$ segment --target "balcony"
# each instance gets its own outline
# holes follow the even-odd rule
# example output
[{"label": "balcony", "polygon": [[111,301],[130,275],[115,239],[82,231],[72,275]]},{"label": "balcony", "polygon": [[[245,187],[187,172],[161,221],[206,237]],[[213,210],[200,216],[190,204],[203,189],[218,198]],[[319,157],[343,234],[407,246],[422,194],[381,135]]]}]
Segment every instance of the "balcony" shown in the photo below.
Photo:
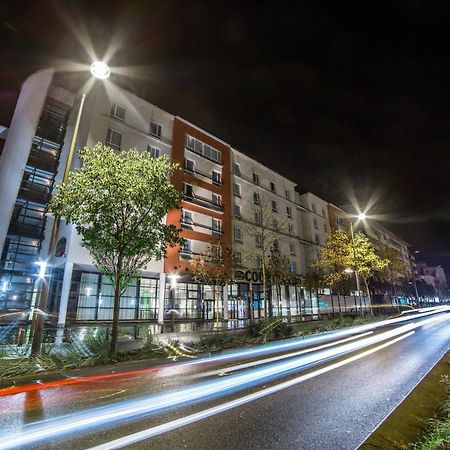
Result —
[{"label": "balcony", "polygon": [[194,194],[190,195],[186,193],[183,193],[183,199],[187,202],[195,204],[204,208],[211,209],[217,211],[223,212],[223,206],[221,205],[214,204],[211,200]]},{"label": "balcony", "polygon": [[32,150],[31,150],[27,164],[32,167],[40,169],[48,172],[55,173],[57,169],[59,161],[58,157],[44,150],[39,149],[37,146],[33,145]]},{"label": "balcony", "polygon": [[185,166],[183,168],[184,172],[197,178],[204,179],[209,183],[219,186],[222,186],[223,184],[222,180],[219,180],[215,179],[211,176],[198,170],[193,170]]}]

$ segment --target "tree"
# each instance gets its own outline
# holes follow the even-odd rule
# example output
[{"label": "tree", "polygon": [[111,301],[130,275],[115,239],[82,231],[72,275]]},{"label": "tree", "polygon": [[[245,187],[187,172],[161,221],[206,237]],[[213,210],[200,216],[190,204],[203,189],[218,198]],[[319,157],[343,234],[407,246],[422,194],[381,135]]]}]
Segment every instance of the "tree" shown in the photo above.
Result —
[{"label": "tree", "polygon": [[269,257],[272,249],[279,250],[279,244],[278,240],[281,232],[285,231],[287,221],[283,218],[280,222],[280,215],[273,209],[272,204],[257,194],[259,200],[248,207],[254,209],[255,221],[244,221],[240,224],[244,230],[257,244],[256,252],[252,255],[247,256],[259,261],[262,273],[263,292],[263,296],[265,308],[265,316],[269,312],[273,312],[273,308],[271,296],[267,297],[267,291],[269,283],[268,272],[268,267]]},{"label": "tree", "polygon": [[396,295],[395,284],[397,280],[404,278],[408,278],[411,274],[411,270],[409,265],[403,261],[401,259],[398,252],[391,247],[385,245],[379,249],[378,254],[382,259],[388,261],[388,264],[382,269],[377,272],[377,277],[381,282],[389,284],[391,287],[392,292],[394,296]]},{"label": "tree", "polygon": [[333,287],[342,285],[344,280],[348,275],[344,269],[350,268],[358,272],[358,274],[365,282],[367,293],[370,300],[370,294],[368,285],[368,281],[374,276],[375,272],[383,269],[388,265],[388,261],[379,257],[376,253],[374,248],[365,234],[359,232],[355,234],[353,239],[345,230],[339,229],[331,229],[328,234],[326,241],[320,248],[319,259],[312,266],[316,269],[322,271],[324,284]]},{"label": "tree", "polygon": [[213,292],[213,299],[215,303],[216,315],[216,321],[218,325],[220,315],[219,312],[219,300],[224,286],[233,281],[235,262],[232,250],[221,242],[217,243],[211,243],[203,253],[195,257],[190,263],[190,271],[194,279],[199,282],[210,286]]},{"label": "tree", "polygon": [[184,241],[179,234],[181,230],[172,225],[166,225],[163,220],[169,208],[179,208],[180,194],[169,181],[171,175],[179,167],[175,164],[171,164],[166,157],[154,158],[147,152],[141,152],[136,149],[118,152],[99,142],[94,148],[85,147],[78,152],[82,167],[70,173],[67,184],[59,185],[59,191],[50,204],[50,210],[58,216],[66,218],[67,222],[75,225],[77,232],[82,236],[82,244],[88,249],[100,271],[109,277],[114,286],[114,303],[111,342],[111,354],[117,353],[120,298],[131,280],[153,259],[162,259],[165,255],[167,246],[174,246]]}]

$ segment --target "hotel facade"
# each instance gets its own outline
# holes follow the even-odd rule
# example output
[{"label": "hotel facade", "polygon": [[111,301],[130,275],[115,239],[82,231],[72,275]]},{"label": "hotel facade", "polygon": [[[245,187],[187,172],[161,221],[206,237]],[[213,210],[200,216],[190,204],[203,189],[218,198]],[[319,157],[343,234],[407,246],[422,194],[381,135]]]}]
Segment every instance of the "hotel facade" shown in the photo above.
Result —
[{"label": "hotel facade", "polygon": [[[155,157],[165,155],[172,161],[180,164],[181,170],[175,172],[171,181],[182,194],[181,208],[168,211],[165,221],[182,229],[185,245],[167,249],[165,260],[150,262],[137,279],[132,280],[121,300],[120,317],[121,322],[160,322],[174,314],[182,321],[214,320],[218,309],[220,319],[241,319],[264,316],[267,312],[263,293],[261,273],[263,253],[261,240],[269,235],[271,249],[275,248],[288,262],[292,278],[281,289],[274,304],[274,314],[286,316],[316,314],[317,306],[311,296],[307,296],[301,285],[309,264],[317,255],[318,245],[323,242],[331,220],[329,204],[311,193],[299,195],[295,183],[247,156],[222,140],[182,118],[171,114],[123,89],[99,84],[87,96],[77,136],[76,148],[104,143],[117,150],[135,148],[149,152]],[[48,259],[48,246],[53,220],[47,209],[55,184],[62,181],[80,98],[60,85],[53,69],[46,69],[33,74],[24,82],[10,126],[0,134],[4,139],[0,161],[0,310],[28,312],[36,304],[39,288],[37,261]],[[53,321],[60,324],[107,322],[113,318],[113,287],[110,280],[99,272],[75,229],[61,220],[50,284],[48,310]],[[218,244],[230,248],[235,257],[234,281],[224,288],[220,299],[215,299],[211,287],[197,283],[190,274],[190,261],[209,247]],[[176,286],[167,278],[175,274],[178,278]],[[80,161],[74,157],[71,169],[79,167]]]}]

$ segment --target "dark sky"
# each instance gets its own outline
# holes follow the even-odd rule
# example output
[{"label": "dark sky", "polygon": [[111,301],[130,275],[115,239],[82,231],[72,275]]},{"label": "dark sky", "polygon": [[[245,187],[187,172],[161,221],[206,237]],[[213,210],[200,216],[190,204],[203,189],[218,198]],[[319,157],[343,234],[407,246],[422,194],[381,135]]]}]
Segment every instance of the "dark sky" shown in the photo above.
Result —
[{"label": "dark sky", "polygon": [[8,123],[20,83],[27,74],[40,67],[61,66],[61,61],[90,62],[78,37],[89,35],[98,56],[102,57],[110,42],[118,43],[118,49],[111,61],[111,66],[130,66],[131,78],[116,77],[115,81],[161,107],[200,126],[296,182],[302,190],[309,190],[338,205],[346,205],[354,194],[362,207],[372,198],[377,200],[369,213],[383,215],[384,223],[409,241],[425,262],[444,265],[450,276],[450,2],[429,0],[268,2],[196,1],[45,1],[1,2],[0,79],[0,123]]}]

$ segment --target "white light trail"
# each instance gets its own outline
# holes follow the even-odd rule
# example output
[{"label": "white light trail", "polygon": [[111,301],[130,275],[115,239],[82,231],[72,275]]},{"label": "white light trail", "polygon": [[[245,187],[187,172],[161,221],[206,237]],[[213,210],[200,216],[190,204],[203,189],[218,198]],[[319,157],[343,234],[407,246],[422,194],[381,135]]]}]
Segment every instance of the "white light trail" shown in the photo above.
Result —
[{"label": "white light trail", "polygon": [[196,384],[192,386],[142,399],[122,402],[104,407],[92,409],[84,412],[24,426],[21,434],[0,436],[0,449],[8,449],[22,446],[63,435],[67,433],[77,433],[103,425],[109,425],[139,416],[149,415],[169,409],[208,400],[233,393],[285,376],[306,367],[325,362],[333,358],[340,357],[350,352],[394,338],[426,324],[450,319],[450,315],[446,314],[407,324],[395,329],[333,348],[319,351],[315,354],[297,357],[289,361],[274,363],[262,368],[251,369],[240,373],[223,378]]},{"label": "white light trail", "polygon": [[109,450],[121,448],[179,428],[196,422],[248,403],[277,392],[341,367],[378,351],[396,343],[412,335],[415,331],[410,332],[369,350],[359,354],[310,373],[259,391],[226,403],[201,411],[197,413],[150,428],[89,449],[87,450]]}]

